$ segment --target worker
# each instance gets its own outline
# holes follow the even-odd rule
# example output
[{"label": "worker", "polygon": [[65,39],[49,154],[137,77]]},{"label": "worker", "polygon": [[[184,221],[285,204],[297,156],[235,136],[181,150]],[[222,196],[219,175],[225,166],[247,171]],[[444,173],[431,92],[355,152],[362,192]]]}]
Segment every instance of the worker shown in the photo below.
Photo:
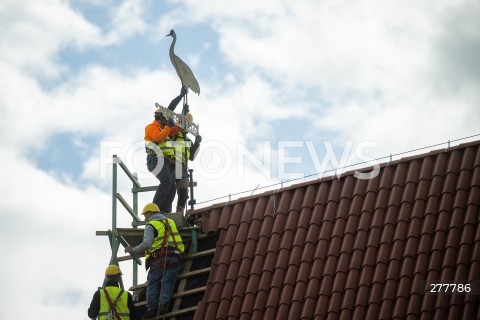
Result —
[{"label": "worker", "polygon": [[91,319],[115,319],[120,320],[137,319],[137,312],[133,300],[132,295],[128,292],[121,289],[119,284],[120,282],[122,273],[120,269],[117,265],[109,265],[106,269],[105,274],[106,278],[105,287],[98,290],[94,293],[88,312],[88,317]]},{"label": "worker", "polygon": [[[157,189],[152,202],[158,205],[162,212],[172,212],[172,203],[175,197],[176,189],[174,175],[172,167],[175,161],[175,156],[171,138],[182,129],[175,125],[173,119],[167,119],[163,113],[161,108],[156,108],[154,115],[154,121],[146,126],[145,131],[145,137],[144,137],[147,155],[147,167],[149,171],[156,176],[160,183]],[[173,99],[168,107],[174,109],[181,99],[186,93],[186,89],[182,88],[180,95]]]},{"label": "worker", "polygon": [[[176,212],[180,212],[184,213],[188,197],[189,178],[188,167],[188,160],[193,161],[196,156],[202,140],[201,136],[197,135],[195,138],[195,143],[193,143],[187,135],[187,131],[182,131],[173,137],[176,161],[175,170],[179,170],[177,168],[181,167],[181,174],[175,173],[177,196],[177,201]],[[193,122],[193,116],[189,113],[187,113],[186,117],[189,122]]]},{"label": "worker", "polygon": [[160,213],[159,207],[154,203],[147,203],[142,211],[146,224],[144,231],[143,240],[138,246],[133,247],[129,246],[125,247],[125,252],[139,254],[145,253],[145,264],[148,271],[147,279],[148,281],[146,297],[147,301],[147,309],[144,315],[144,319],[163,314],[167,311],[170,300],[172,296],[174,285],[180,266],[181,258],[184,252],[184,245],[181,237],[173,220],[168,218]]}]

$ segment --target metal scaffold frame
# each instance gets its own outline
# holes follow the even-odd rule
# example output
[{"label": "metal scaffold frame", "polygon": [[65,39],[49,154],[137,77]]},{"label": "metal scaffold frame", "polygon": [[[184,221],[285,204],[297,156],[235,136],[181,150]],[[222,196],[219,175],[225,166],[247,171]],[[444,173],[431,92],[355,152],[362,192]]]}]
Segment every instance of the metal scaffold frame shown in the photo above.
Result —
[{"label": "metal scaffold frame", "polygon": [[[111,247],[112,253],[110,264],[118,264],[118,259],[117,255],[120,244],[125,246],[128,245],[122,236],[118,234],[117,225],[117,200],[121,203],[133,219],[132,224],[133,228],[138,228],[138,225],[142,225],[143,221],[138,217],[138,194],[141,192],[153,191],[157,189],[157,186],[142,187],[138,181],[138,178],[136,174],[131,172],[117,155],[113,155],[112,182],[112,229],[107,231]],[[118,191],[117,187],[118,179],[118,165],[121,168],[133,184],[132,189],[132,208]],[[138,279],[138,265],[141,265],[142,263],[139,257],[132,255],[133,259],[133,285],[137,285]]]},{"label": "metal scaffold frame", "polygon": [[[135,243],[129,243],[124,239],[133,236],[141,237],[139,226],[146,223],[138,216],[138,194],[142,192],[156,191],[159,186],[150,186],[142,187],[139,182],[136,173],[131,172],[117,155],[113,155],[112,168],[112,224],[111,229],[104,231],[97,231],[97,235],[107,235],[111,246],[111,253],[110,264],[118,265],[120,261],[130,260],[130,256],[133,258],[133,278],[132,282],[134,286],[138,285],[138,265],[143,264],[138,255],[131,254],[127,257],[118,258],[117,256],[120,245],[127,246]],[[123,196],[118,191],[118,165],[132,182],[132,208],[127,202]],[[117,200],[121,203],[133,219],[131,225],[134,229],[117,228]],[[191,235],[190,253],[195,253],[197,250],[197,232],[195,227],[190,227],[186,228],[179,228],[179,230],[183,229]],[[190,180],[191,196],[193,199],[193,186],[195,186],[192,176],[192,170],[190,170]],[[196,201],[192,199],[189,202],[193,210],[193,205]],[[123,289],[123,283],[121,285]]]}]

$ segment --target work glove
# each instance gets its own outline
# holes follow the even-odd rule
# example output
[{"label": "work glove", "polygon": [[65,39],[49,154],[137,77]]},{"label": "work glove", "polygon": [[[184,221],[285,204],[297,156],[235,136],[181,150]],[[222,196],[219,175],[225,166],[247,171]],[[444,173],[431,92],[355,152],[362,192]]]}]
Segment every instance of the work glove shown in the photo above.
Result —
[{"label": "work glove", "polygon": [[202,139],[203,138],[199,135],[197,135],[195,139],[195,144],[197,144],[197,145],[201,143]]},{"label": "work glove", "polygon": [[175,125],[174,120],[171,118],[169,118],[167,122],[167,126],[169,126],[171,128]]}]

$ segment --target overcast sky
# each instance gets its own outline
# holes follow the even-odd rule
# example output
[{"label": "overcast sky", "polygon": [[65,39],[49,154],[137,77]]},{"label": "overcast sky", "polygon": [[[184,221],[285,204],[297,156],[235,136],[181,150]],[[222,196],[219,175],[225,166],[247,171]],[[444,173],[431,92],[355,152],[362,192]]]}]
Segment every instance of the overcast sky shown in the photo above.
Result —
[{"label": "overcast sky", "polygon": [[[11,320],[20,318],[43,319],[64,318],[83,319],[94,291],[102,282],[104,270],[110,258],[109,243],[106,237],[95,236],[95,231],[111,228],[111,156],[116,153],[138,176],[143,187],[158,183],[146,169],[143,139],[145,125],[152,121],[155,101],[166,106],[179,92],[181,84],[169,60],[168,51],[172,39],[164,37],[173,28],[177,35],[176,53],[191,67],[201,87],[201,95],[189,92],[188,99],[191,111],[203,137],[201,151],[192,166],[198,184],[195,197],[202,207],[229,199],[209,200],[314,174],[329,175],[349,164],[365,161],[370,165],[379,158],[475,135],[454,144],[480,139],[480,2],[475,0],[333,1],[171,1],[136,0],[122,1],[0,0],[0,135],[1,167],[0,237],[4,248],[0,276],[3,294],[0,300],[0,319]],[[119,190],[130,201],[131,183],[122,175]],[[126,287],[131,286],[130,263],[122,263]],[[119,227],[129,227],[128,214],[120,212]],[[142,194],[140,206],[151,200],[151,194]],[[443,144],[420,152],[447,147]]]}]

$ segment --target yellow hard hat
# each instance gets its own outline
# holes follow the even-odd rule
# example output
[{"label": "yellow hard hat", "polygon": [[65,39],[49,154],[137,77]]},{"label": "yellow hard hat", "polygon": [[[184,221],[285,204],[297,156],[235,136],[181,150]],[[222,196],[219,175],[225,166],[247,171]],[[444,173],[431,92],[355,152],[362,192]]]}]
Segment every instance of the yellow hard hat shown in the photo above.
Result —
[{"label": "yellow hard hat", "polygon": [[162,109],[161,108],[157,108],[155,111],[155,113],[162,113]]},{"label": "yellow hard hat", "polygon": [[154,203],[149,203],[145,205],[141,214],[143,215],[148,212],[160,212],[160,210],[158,206]]},{"label": "yellow hard hat", "polygon": [[122,275],[122,273],[120,269],[117,265],[110,265],[106,268],[105,275],[109,276]]},{"label": "yellow hard hat", "polygon": [[193,117],[191,113],[187,113],[186,116],[186,117],[189,122],[193,122]]}]

